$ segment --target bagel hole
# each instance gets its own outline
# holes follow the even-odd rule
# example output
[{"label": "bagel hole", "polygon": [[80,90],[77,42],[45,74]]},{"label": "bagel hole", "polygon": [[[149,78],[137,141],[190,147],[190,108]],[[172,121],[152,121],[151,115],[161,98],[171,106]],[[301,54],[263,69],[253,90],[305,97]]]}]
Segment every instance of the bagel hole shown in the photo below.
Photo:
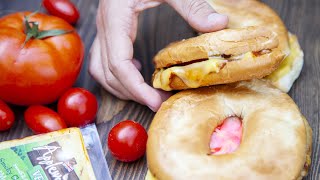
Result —
[{"label": "bagel hole", "polygon": [[212,134],[211,135],[209,145],[210,151],[209,155],[219,155],[228,154],[232,153],[236,151],[240,145],[242,136],[242,118],[237,116],[229,116],[223,120],[221,124],[220,124],[214,129]]}]

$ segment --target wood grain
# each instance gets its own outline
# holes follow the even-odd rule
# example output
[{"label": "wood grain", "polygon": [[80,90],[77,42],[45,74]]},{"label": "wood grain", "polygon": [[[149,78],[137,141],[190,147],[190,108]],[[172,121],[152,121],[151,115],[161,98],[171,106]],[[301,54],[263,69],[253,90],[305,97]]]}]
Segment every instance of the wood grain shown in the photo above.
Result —
[{"label": "wood grain", "polygon": [[[300,0],[262,0],[276,10],[283,19],[289,30],[297,35],[305,54],[305,63],[301,76],[295,84],[289,94],[296,102],[308,120],[313,130],[313,143],[312,164],[309,175],[305,179],[312,180],[316,180],[320,179],[320,167],[319,158],[320,144],[319,146],[320,136],[319,132],[320,128],[319,118],[320,86],[320,61],[320,23],[319,19],[320,15],[320,0],[314,0],[302,1]],[[117,123],[124,119],[132,119],[141,122],[147,129],[154,115],[155,114],[146,107],[130,101],[121,101],[100,88],[89,75],[87,72],[89,57],[89,51],[94,37],[96,33],[95,20],[95,16],[98,0],[74,0],[81,13],[81,17],[80,21],[77,25],[77,29],[81,36],[86,46],[86,53],[84,66],[75,86],[81,86],[87,88],[96,94],[99,98],[101,104],[97,120],[97,124],[100,137],[113,179],[144,179],[147,168],[145,158],[133,163],[122,163],[113,159],[107,148],[106,141],[109,130]],[[152,58],[156,52],[172,41],[190,37],[196,34],[179,15],[171,8],[167,5],[161,5],[159,7],[147,10],[140,15],[139,22],[139,27],[137,39],[134,45],[135,52],[134,56],[141,61],[143,68],[141,72],[144,76],[146,81],[150,82],[153,69]],[[17,115],[17,121],[13,128],[9,131],[0,133],[0,141],[24,137],[32,134],[23,121],[23,114],[24,108],[20,107],[14,107],[15,114]],[[26,1],[16,0],[0,0],[0,16],[8,13],[8,10],[18,11],[25,10],[36,10],[39,6],[41,0],[30,0]],[[53,103],[52,107],[56,107]]]}]

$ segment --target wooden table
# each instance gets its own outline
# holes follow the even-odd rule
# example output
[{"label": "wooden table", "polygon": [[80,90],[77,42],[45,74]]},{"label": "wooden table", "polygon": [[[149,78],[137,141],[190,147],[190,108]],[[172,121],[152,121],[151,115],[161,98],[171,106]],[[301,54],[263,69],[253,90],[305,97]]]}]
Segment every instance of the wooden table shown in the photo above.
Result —
[{"label": "wooden table", "polygon": [[[289,30],[298,35],[300,42],[305,54],[305,63],[301,76],[295,84],[289,94],[294,99],[309,122],[313,130],[313,143],[312,164],[310,172],[306,179],[320,179],[319,151],[320,147],[319,143],[320,139],[319,129],[320,129],[319,119],[320,87],[320,24],[320,0],[314,0],[303,1],[299,0],[262,0],[277,11],[283,19]],[[87,88],[93,92],[99,97],[101,105],[97,120],[98,129],[105,154],[113,179],[143,179],[147,170],[145,158],[133,163],[122,163],[113,159],[107,148],[106,143],[107,135],[111,127],[120,121],[126,119],[132,119],[141,122],[147,129],[154,115],[148,108],[133,102],[127,102],[119,100],[101,89],[92,79],[87,72],[87,67],[89,59],[89,50],[96,33],[95,20],[95,16],[98,0],[74,0],[81,13],[81,18],[77,28],[86,46],[85,62],[80,76],[75,86],[81,86]],[[157,51],[172,41],[194,36],[195,32],[185,23],[180,16],[167,5],[160,5],[162,6],[144,12],[140,17],[138,34],[135,46],[135,57],[141,61],[143,65],[142,73],[147,81],[150,82],[150,78],[153,71],[152,58]],[[23,120],[22,115],[25,108],[19,107],[14,107],[14,110],[18,117],[14,126],[10,131],[6,132],[0,133],[0,141],[9,140],[28,136],[33,134],[26,126]],[[16,0],[0,0],[0,16],[8,13],[8,10],[18,11],[25,10],[36,10],[39,6],[41,0],[30,0],[26,1]]]}]

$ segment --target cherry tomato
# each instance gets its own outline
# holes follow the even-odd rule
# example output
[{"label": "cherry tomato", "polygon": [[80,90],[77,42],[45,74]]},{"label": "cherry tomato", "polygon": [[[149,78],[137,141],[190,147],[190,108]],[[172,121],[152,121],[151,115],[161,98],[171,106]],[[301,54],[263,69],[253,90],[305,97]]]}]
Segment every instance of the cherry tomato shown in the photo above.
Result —
[{"label": "cherry tomato", "polygon": [[94,122],[98,108],[98,103],[96,98],[92,93],[85,89],[81,88],[73,88],[71,89],[70,89],[62,95],[58,102],[58,112],[63,119],[64,119],[68,126],[75,127],[80,127]]},{"label": "cherry tomato", "polygon": [[36,134],[45,133],[59,130],[67,128],[67,126],[61,117],[54,111],[46,107],[38,105],[33,105],[35,106],[31,106],[25,111],[24,115],[25,121],[29,128]]},{"label": "cherry tomato", "polygon": [[78,20],[80,16],[79,12],[73,3],[69,0],[43,0],[43,4],[46,9],[50,14],[61,18],[71,24],[75,24]]},{"label": "cherry tomato", "polygon": [[108,146],[111,153],[115,158],[121,161],[127,162],[131,162],[136,160],[138,159],[144,155],[146,150],[146,145],[148,136],[146,131],[142,125],[131,120],[126,120],[119,123],[112,128],[108,136]]},{"label": "cherry tomato", "polygon": [[13,112],[7,104],[1,100],[0,101],[0,131],[4,131],[10,129],[14,123],[15,117]]}]

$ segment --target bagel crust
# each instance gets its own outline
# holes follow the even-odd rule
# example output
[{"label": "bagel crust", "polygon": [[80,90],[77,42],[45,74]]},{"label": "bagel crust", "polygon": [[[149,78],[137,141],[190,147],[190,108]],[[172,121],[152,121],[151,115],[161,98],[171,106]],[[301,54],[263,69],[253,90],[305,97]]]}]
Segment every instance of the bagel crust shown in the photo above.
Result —
[{"label": "bagel crust", "polygon": [[174,65],[185,63],[196,60],[203,59],[207,59],[211,56],[220,55],[224,54],[227,55],[239,55],[243,54],[247,52],[257,52],[266,49],[272,49],[278,47],[278,40],[275,34],[263,27],[245,27],[247,28],[231,29],[227,29],[215,32],[203,34],[199,36],[176,42],[170,44],[165,48],[157,53],[158,54],[154,57],[154,61],[156,68],[161,68],[168,67]]},{"label": "bagel crust", "polygon": [[276,33],[279,40],[279,44],[278,49],[282,51],[286,56],[290,54],[288,34],[287,28],[281,19],[275,11],[267,5],[260,1],[256,0],[207,0],[217,12],[227,15],[229,17],[229,21],[228,28],[241,28],[253,26],[260,26],[273,32]]},{"label": "bagel crust", "polygon": [[[291,98],[265,81],[259,80],[251,80],[230,84],[207,87],[179,92],[164,102],[154,118],[148,132],[147,153],[148,166],[151,173],[157,180],[182,179],[271,179],[300,179],[306,175],[310,160],[312,135],[311,128]],[[210,150],[209,145],[210,137],[214,129],[227,117],[236,115],[242,118],[243,132],[240,146],[236,151],[230,154],[218,155],[209,155]]]}]

